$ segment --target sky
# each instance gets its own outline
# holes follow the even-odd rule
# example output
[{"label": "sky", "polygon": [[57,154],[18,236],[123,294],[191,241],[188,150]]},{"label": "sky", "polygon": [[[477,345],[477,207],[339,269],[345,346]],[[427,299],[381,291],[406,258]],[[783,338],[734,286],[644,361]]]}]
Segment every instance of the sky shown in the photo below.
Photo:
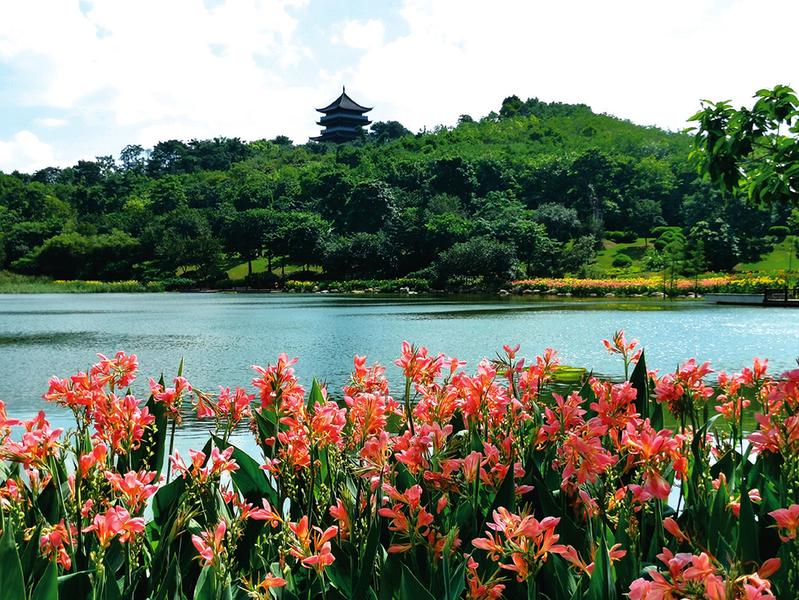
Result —
[{"label": "sky", "polygon": [[398,120],[413,131],[456,123],[462,113],[478,118],[498,109],[506,96],[589,104],[595,111],[673,130],[682,129],[702,99],[733,100],[737,105],[748,104],[755,90],[780,84],[799,86],[796,34],[799,10],[796,0],[307,0],[0,0],[0,170],[29,172],[48,166],[68,166],[81,159],[118,154],[127,143],[151,147],[160,140],[227,137],[255,140],[285,134],[300,144],[318,132],[316,109],[338,97],[343,84],[356,102],[373,107],[372,121]]}]

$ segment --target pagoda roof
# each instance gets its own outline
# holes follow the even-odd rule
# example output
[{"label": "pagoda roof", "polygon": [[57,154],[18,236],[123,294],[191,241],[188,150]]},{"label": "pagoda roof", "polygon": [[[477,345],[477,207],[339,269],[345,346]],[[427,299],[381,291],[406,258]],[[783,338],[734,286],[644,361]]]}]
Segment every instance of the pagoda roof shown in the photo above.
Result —
[{"label": "pagoda roof", "polygon": [[358,104],[347,95],[344,86],[342,89],[342,93],[339,97],[326,107],[315,109],[319,112],[326,113],[338,109],[360,112],[367,112],[373,109],[370,107],[366,107]]}]

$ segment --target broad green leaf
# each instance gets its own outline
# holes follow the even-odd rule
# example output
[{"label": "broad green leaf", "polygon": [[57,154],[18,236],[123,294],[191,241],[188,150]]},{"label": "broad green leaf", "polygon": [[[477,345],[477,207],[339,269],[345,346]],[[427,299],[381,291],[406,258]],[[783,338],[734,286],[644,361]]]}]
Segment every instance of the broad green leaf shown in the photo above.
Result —
[{"label": "broad green leaf", "polygon": [[630,383],[636,391],[636,398],[635,402],[638,413],[644,418],[651,418],[650,409],[648,377],[646,367],[644,350],[642,350],[641,355],[630,377]]},{"label": "broad green leaf", "polygon": [[398,592],[401,584],[402,576],[402,565],[397,554],[386,555],[383,553],[384,558],[382,564],[379,595],[380,593],[380,600],[393,600],[396,596],[395,592]]},{"label": "broad green leaf", "polygon": [[435,600],[435,598],[431,593],[416,577],[406,564],[402,564],[402,576],[400,588],[400,600]]},{"label": "broad green leaf", "polygon": [[600,544],[596,551],[594,563],[594,568],[591,577],[587,595],[587,600],[616,600],[616,595],[615,584],[611,565],[609,560],[607,544],[606,544],[604,533],[600,536]]},{"label": "broad green leaf", "polygon": [[31,596],[31,600],[58,600],[58,572],[55,562],[49,561],[45,570],[35,587]]},{"label": "broad green leaf", "polygon": [[365,597],[366,592],[372,580],[379,543],[379,535],[380,531],[378,521],[374,520],[370,526],[366,544],[359,561],[360,569],[353,591],[353,597],[358,598]]},{"label": "broad green leaf", "polygon": [[449,586],[449,595],[448,600],[456,600],[461,597],[465,588],[466,582],[465,572],[466,564],[465,559],[457,566],[450,577]]},{"label": "broad green leaf", "polygon": [[759,565],[759,552],[758,527],[755,518],[753,506],[748,494],[748,488],[742,486],[740,501],[740,508],[738,522],[739,526],[738,547],[739,557],[746,563],[750,561]]},{"label": "broad green leaf", "polygon": [[17,551],[12,524],[4,519],[2,524],[3,530],[0,540],[0,600],[26,600],[25,581],[19,556]]},{"label": "broad green leaf", "polygon": [[[234,485],[244,497],[251,501],[258,501],[262,498],[268,499],[273,508],[279,510],[277,493],[272,487],[265,473],[254,459],[237,447],[233,446],[232,458],[239,464],[239,469],[231,474]],[[214,442],[221,451],[232,445],[225,445],[219,437],[213,436]]]},{"label": "broad green leaf", "polygon": [[[137,471],[143,470],[156,472],[156,477],[160,475],[164,466],[167,447],[167,435],[169,427],[165,406],[160,402],[156,402],[152,394],[146,405],[147,409],[155,418],[153,425],[146,430],[139,447],[132,453],[131,458],[130,469]],[[163,376],[160,382],[163,386]]]},{"label": "broad green leaf", "polygon": [[308,412],[313,412],[313,407],[317,404],[323,404],[325,400],[322,392],[321,387],[315,377],[312,382],[312,386],[310,392],[308,396],[306,408],[307,408]]}]

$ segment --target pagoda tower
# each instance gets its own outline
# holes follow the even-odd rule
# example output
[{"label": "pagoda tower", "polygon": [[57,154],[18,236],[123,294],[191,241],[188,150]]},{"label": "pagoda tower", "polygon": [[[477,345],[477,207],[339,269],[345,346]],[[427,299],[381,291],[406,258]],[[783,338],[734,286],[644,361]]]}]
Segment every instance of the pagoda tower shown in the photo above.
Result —
[{"label": "pagoda tower", "polygon": [[369,112],[373,108],[361,106],[350,98],[343,86],[341,95],[329,105],[323,108],[315,109],[319,112],[324,114],[316,124],[325,127],[319,136],[309,138],[314,141],[341,143],[351,141],[359,137],[362,132],[362,127],[367,126],[371,123],[364,113]]}]

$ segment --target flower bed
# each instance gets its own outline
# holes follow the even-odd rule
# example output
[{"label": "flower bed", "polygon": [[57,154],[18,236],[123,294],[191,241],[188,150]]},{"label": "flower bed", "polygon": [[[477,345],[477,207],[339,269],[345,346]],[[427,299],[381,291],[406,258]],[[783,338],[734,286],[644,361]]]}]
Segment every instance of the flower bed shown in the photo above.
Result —
[{"label": "flower bed", "polygon": [[[715,389],[704,383],[711,368],[692,359],[661,378],[647,372],[642,351],[619,332],[604,346],[619,357],[623,383],[593,378],[570,385],[553,381],[559,359],[551,348],[528,362],[507,345],[495,361],[482,360],[471,375],[460,361],[405,344],[397,363],[405,378],[393,392],[382,368],[356,356],[351,377],[342,388],[326,390],[314,381],[307,392],[296,378],[290,360],[282,354],[274,365],[254,368],[253,390],[223,388],[214,394],[193,388],[179,371],[170,384],[150,379],[147,399],[129,392],[139,371],[136,356],[121,353],[69,378],[52,377],[45,398],[74,412],[74,431],[52,430],[43,412],[26,423],[13,420],[0,402],[0,513],[0,561],[3,598],[397,598],[401,599],[512,598],[582,599],[751,598],[793,597],[799,579],[799,370],[773,377],[762,360],[734,375],[719,373]],[[184,456],[168,450],[187,410],[206,420],[212,432],[205,446]],[[231,432],[248,425],[261,452],[254,458],[229,443]],[[742,416],[746,409],[757,411],[757,429],[745,435]]]},{"label": "flower bed", "polygon": [[431,288],[427,280],[416,278],[398,278],[400,279],[377,280],[352,280],[330,281],[302,281],[292,280],[286,281],[284,288],[286,291],[307,292],[326,290],[331,291],[350,292],[358,290],[362,291],[366,290],[383,293],[397,292],[404,288],[416,291],[427,291]]},{"label": "flower bed", "polygon": [[553,291],[557,293],[569,293],[575,296],[602,295],[609,293],[626,296],[637,294],[665,293],[669,295],[686,294],[691,292],[706,293],[720,292],[739,293],[763,293],[764,289],[786,286],[786,282],[783,278],[766,276],[756,277],[741,277],[724,276],[698,279],[677,279],[672,282],[661,278],[611,279],[541,278],[513,281],[514,291],[537,290],[542,293]]}]

